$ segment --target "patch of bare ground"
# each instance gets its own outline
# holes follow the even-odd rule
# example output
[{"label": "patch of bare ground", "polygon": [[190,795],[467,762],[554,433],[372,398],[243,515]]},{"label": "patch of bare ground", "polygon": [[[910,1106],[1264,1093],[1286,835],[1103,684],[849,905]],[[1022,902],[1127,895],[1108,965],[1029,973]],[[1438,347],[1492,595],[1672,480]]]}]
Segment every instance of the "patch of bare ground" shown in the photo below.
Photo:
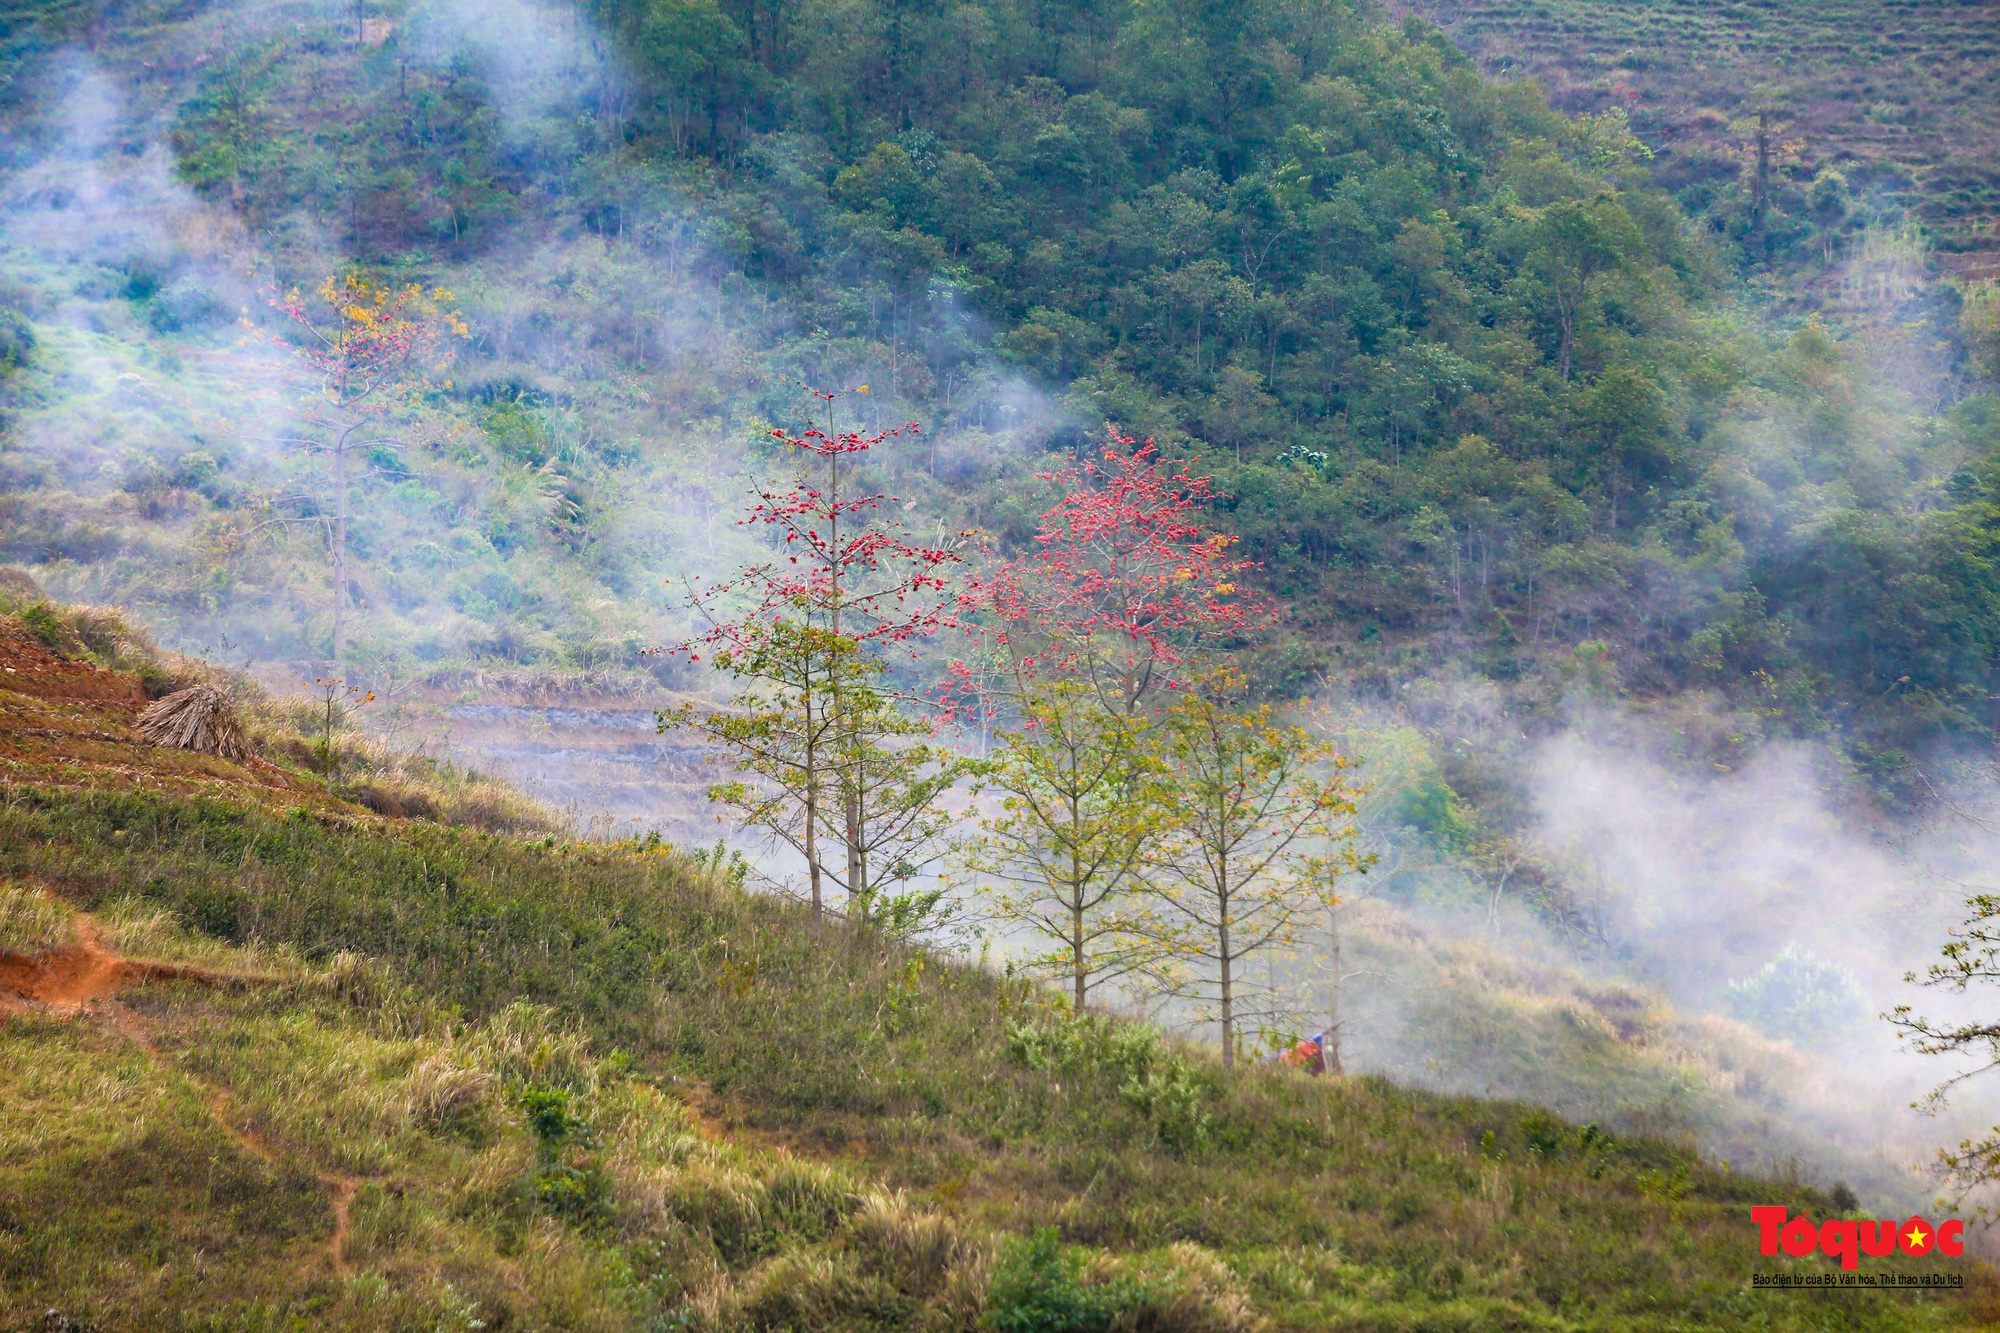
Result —
[{"label": "patch of bare ground", "polygon": [[47,699],[88,700],[124,706],[134,715],[149,702],[141,682],[135,676],[63,657],[23,630],[17,622],[0,617],[0,688]]},{"label": "patch of bare ground", "polygon": [[33,954],[0,951],[0,994],[60,1010],[77,1010],[96,1001],[110,999],[126,986],[149,981],[178,981],[197,985],[235,989],[269,983],[271,978],[124,957],[107,949],[95,923],[84,915],[76,918],[76,943],[59,949]]}]

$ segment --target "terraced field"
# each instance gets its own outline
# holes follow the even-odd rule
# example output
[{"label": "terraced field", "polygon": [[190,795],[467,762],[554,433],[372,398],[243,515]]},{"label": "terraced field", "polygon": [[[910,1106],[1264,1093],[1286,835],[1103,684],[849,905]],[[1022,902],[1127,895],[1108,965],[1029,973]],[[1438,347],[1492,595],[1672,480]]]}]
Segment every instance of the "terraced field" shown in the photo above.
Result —
[{"label": "terraced field", "polygon": [[1541,78],[1558,106],[1577,112],[1626,106],[1640,135],[1655,149],[1664,178],[1698,211],[1754,172],[1756,112],[1766,107],[1773,181],[1804,184],[1824,165],[1841,170],[1858,189],[1854,216],[1888,220],[1905,207],[1929,230],[1940,259],[1956,270],[1989,276],[2000,267],[2000,4],[1945,0],[1422,0],[1413,10],[1440,25],[1492,75]]}]

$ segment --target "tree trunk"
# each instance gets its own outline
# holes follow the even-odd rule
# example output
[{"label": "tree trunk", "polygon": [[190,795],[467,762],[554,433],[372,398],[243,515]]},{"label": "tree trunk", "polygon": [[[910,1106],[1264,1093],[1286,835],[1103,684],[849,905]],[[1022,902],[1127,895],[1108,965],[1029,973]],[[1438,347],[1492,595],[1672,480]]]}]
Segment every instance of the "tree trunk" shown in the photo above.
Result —
[{"label": "tree trunk", "polygon": [[870,889],[866,882],[866,868],[861,840],[860,817],[860,784],[863,778],[859,763],[851,760],[852,777],[844,793],[844,829],[847,858],[847,881],[849,886],[850,912],[856,924],[865,922],[870,914]]},{"label": "tree trunk", "polygon": [[[846,749],[841,765],[846,771],[842,779],[842,823],[850,926],[858,924],[867,916],[866,886],[862,881],[858,787],[861,775],[855,767],[855,751],[844,729],[843,689],[836,661],[829,674],[830,705],[834,743]],[[828,546],[830,565],[830,628],[837,652],[841,621],[840,546],[838,538],[840,485],[838,454],[829,454],[829,499],[831,506]],[[834,435],[833,408],[828,404],[828,435]]]},{"label": "tree trunk", "polygon": [[[1077,844],[1071,841],[1068,854],[1067,905],[1071,913],[1072,932],[1070,938],[1072,954],[1074,1012],[1080,1016],[1086,1006],[1088,978],[1086,956],[1085,914],[1087,902],[1088,879]],[[1065,796],[1066,813],[1073,838],[1082,824],[1081,796],[1074,784]],[[1072,775],[1074,770],[1075,749],[1068,751]]]},{"label": "tree trunk", "polygon": [[348,501],[346,462],[347,446],[343,440],[334,448],[336,511],[333,550],[333,655],[336,664],[343,659],[345,647],[345,615],[348,592],[346,556]]},{"label": "tree trunk", "polygon": [[1235,1059],[1234,1042],[1233,986],[1227,909],[1226,905],[1218,915],[1218,932],[1219,987],[1222,1036],[1222,1062],[1225,1070],[1233,1068]]},{"label": "tree trunk", "polygon": [[812,922],[817,929],[823,922],[823,899],[822,878],[817,846],[818,790],[819,777],[816,761],[816,748],[812,739],[815,723],[812,708],[810,687],[805,698],[807,738],[804,842],[809,876]]},{"label": "tree trunk", "polygon": [[852,799],[850,816],[853,828],[851,836],[855,854],[855,865],[856,881],[863,886],[864,920],[872,909],[873,884],[861,824],[862,788],[858,783]]},{"label": "tree trunk", "polygon": [[[1075,1013],[1081,1016],[1085,1007],[1087,995],[1087,976],[1085,956],[1084,919],[1081,892],[1076,892],[1072,899],[1073,1000]],[[1072,885],[1074,891],[1078,886]]]},{"label": "tree trunk", "polygon": [[1344,1073],[1341,1052],[1341,1031],[1340,994],[1342,983],[1342,941],[1338,916],[1338,904],[1337,899],[1329,908],[1330,954],[1330,981],[1328,999],[1328,1025],[1322,1051],[1326,1072],[1337,1075]]}]

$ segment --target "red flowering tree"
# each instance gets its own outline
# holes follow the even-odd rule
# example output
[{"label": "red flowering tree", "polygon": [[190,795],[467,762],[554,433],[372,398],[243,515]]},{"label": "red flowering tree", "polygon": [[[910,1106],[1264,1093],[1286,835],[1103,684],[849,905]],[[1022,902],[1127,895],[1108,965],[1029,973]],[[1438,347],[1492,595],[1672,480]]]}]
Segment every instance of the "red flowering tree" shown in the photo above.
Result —
[{"label": "red flowering tree", "polygon": [[956,622],[949,575],[961,558],[950,542],[921,543],[882,510],[886,497],[853,485],[864,455],[887,439],[918,430],[914,424],[875,434],[833,429],[837,394],[814,391],[829,425],[798,433],[771,432],[802,466],[790,485],[763,488],[741,524],[767,532],[775,554],[721,581],[691,589],[687,600],[704,627],[670,652],[698,662],[705,654],[738,685],[729,707],[662,712],[660,727],[689,727],[732,755],[740,776],[710,788],[711,798],[796,851],[804,859],[815,920],[823,913],[827,881],[846,891],[851,916],[867,920],[882,889],[911,878],[937,857],[949,825],[937,802],[961,775],[963,764],[928,741],[929,724],[908,712],[883,683],[886,650],[923,639]]},{"label": "red flowering tree", "polygon": [[1220,499],[1209,478],[1193,476],[1184,465],[1163,463],[1151,440],[1140,441],[1112,430],[1098,460],[1039,475],[1063,491],[1062,499],[1042,516],[1033,550],[1009,562],[968,596],[988,620],[991,639],[1023,683],[1049,671],[1082,680],[1094,691],[1104,707],[1123,714],[1140,713],[1158,691],[1178,688],[1197,655],[1254,637],[1272,618],[1271,603],[1242,582],[1254,565],[1230,555],[1235,538],[1206,529],[1200,513]]},{"label": "red flowering tree", "polygon": [[1242,582],[1251,565],[1230,555],[1233,538],[1206,530],[1201,513],[1218,498],[1209,479],[1161,461],[1154,446],[1113,431],[1096,460],[1040,476],[1060,488],[1063,498],[1042,516],[1033,548],[967,594],[991,650],[980,665],[955,667],[957,689],[970,694],[999,680],[1021,725],[1002,742],[985,775],[1001,811],[986,821],[971,866],[993,885],[993,911],[1057,946],[1028,964],[1068,978],[1079,1009],[1097,986],[1144,976],[1159,981],[1176,957],[1175,928],[1149,906],[1145,869],[1165,831],[1154,697],[1181,688],[1197,663],[1257,634],[1270,619],[1271,606]]},{"label": "red flowering tree", "polygon": [[467,325],[451,306],[452,292],[416,285],[384,286],[352,273],[344,278],[327,277],[309,294],[298,287],[273,295],[270,302],[286,320],[286,331],[266,340],[286,352],[293,409],[292,430],[276,442],[325,465],[307,474],[304,491],[272,502],[306,509],[306,513],[281,513],[259,525],[312,523],[323,530],[331,566],[333,658],[344,657],[350,586],[348,562],[351,488],[369,470],[364,460],[378,450],[401,448],[396,420],[428,386],[433,367],[448,357],[447,340],[467,335]]}]

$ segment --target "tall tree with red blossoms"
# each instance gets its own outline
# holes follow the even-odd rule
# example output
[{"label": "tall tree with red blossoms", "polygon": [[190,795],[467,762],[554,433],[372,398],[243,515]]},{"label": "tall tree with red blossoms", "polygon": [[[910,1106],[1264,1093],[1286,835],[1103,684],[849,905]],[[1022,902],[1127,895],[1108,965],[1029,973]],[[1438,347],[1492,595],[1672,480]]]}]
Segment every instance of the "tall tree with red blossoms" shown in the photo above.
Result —
[{"label": "tall tree with red blossoms", "polygon": [[1151,440],[1139,441],[1110,429],[1099,459],[1039,475],[1062,491],[1062,499],[1043,515],[1031,551],[1009,562],[968,597],[990,622],[990,637],[1022,683],[1050,673],[1085,682],[1108,710],[1129,715],[1144,711],[1160,691],[1178,688],[1202,654],[1227,648],[1261,632],[1273,616],[1270,602],[1243,583],[1253,563],[1232,557],[1233,537],[1207,530],[1199,516],[1220,498],[1208,477],[1195,476],[1182,464],[1165,464]]},{"label": "tall tree with red blossoms", "polygon": [[828,423],[799,433],[771,432],[802,467],[790,485],[761,487],[742,525],[767,532],[776,553],[722,581],[691,589],[688,605],[706,626],[670,652],[698,662],[705,655],[738,683],[728,707],[662,712],[659,727],[689,727],[734,756],[739,776],[710,788],[711,798],[796,851],[805,861],[814,918],[822,916],[829,881],[847,893],[850,915],[865,921],[884,888],[911,878],[939,854],[947,822],[936,801],[959,777],[963,764],[928,740],[929,725],[907,712],[883,684],[886,651],[929,637],[956,622],[948,574],[961,559],[948,541],[918,542],[882,510],[887,497],[854,487],[863,457],[883,441],[918,430],[914,423],[872,435],[833,427],[838,394],[812,391]]},{"label": "tall tree with red blossoms", "polygon": [[[1004,681],[1019,728],[1004,738],[986,772],[985,784],[999,796],[999,812],[987,820],[967,864],[996,887],[990,898],[995,915],[1056,947],[1025,960],[1029,968],[1065,978],[1079,1009],[1102,984],[1145,977],[1161,983],[1184,948],[1170,917],[1151,910],[1145,866],[1163,832],[1158,695],[1177,692],[1200,664],[1259,631],[1270,620],[1271,606],[1241,582],[1250,565],[1229,555],[1232,538],[1205,530],[1202,512],[1218,499],[1209,479],[1162,461],[1153,445],[1112,432],[1096,460],[1041,475],[1060,489],[1061,499],[1043,515],[1033,548],[965,595],[984,628],[991,676]],[[978,680],[969,668],[959,668],[964,688]]]}]

